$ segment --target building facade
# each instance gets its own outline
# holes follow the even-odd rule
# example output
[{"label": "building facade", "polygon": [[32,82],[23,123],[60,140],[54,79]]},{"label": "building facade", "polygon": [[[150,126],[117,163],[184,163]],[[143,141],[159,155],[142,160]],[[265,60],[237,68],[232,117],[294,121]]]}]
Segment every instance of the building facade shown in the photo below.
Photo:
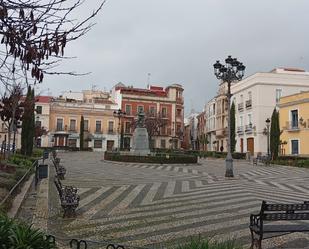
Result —
[{"label": "building facade", "polygon": [[123,132],[123,148],[129,150],[132,146],[132,139],[133,129],[132,125],[137,116],[138,112],[143,111],[148,118],[158,118],[164,120],[164,125],[151,137],[150,144],[150,148],[172,148],[176,149],[180,148],[184,133],[184,108],[183,89],[181,85],[175,84],[169,86],[165,88],[156,86],[151,86],[147,89],[143,89],[125,86],[121,82],[112,89],[112,98],[117,104],[117,108],[119,108],[127,114],[121,119],[121,129]]},{"label": "building facade", "polygon": [[49,123],[50,131],[49,133],[51,146],[60,147],[80,148],[80,127],[81,117],[84,116],[84,149],[91,148],[95,151],[115,150],[119,145],[119,134],[117,133],[118,125],[117,118],[113,115],[118,105],[109,99],[109,94],[101,91],[84,91],[80,93],[72,92],[65,93],[61,96],[52,100],[50,104],[50,114]]},{"label": "building facade", "polygon": [[198,149],[201,151],[207,151],[207,142],[208,144],[206,133],[206,112],[204,111],[199,114],[198,113],[197,120],[197,129],[198,145]]},{"label": "building facade", "polygon": [[206,125],[206,129],[207,145],[207,150],[210,151],[216,151],[217,149],[216,130],[216,99],[214,98],[208,102],[205,106]]},{"label": "building facade", "polygon": [[309,91],[308,91],[286,96],[281,98],[279,106],[280,129],[282,132],[280,139],[281,139],[281,147],[280,152],[284,155],[298,155],[305,156],[309,157]]},{"label": "building facade", "polygon": [[36,146],[39,147],[48,147],[52,146],[50,139],[49,132],[49,128],[50,108],[50,104],[52,100],[52,97],[48,96],[39,96],[36,98],[35,107],[35,124],[36,128],[40,128],[44,131],[46,131],[39,135],[41,136],[36,137]]},{"label": "building facade", "polygon": [[236,152],[250,152],[253,156],[258,153],[267,154],[267,135],[263,132],[266,127],[266,119],[271,117],[273,111],[279,103],[281,97],[293,94],[302,91],[309,90],[309,73],[303,70],[287,68],[278,68],[266,73],[256,73],[233,85],[232,84],[231,90],[233,95],[232,100],[235,104],[236,114]]}]

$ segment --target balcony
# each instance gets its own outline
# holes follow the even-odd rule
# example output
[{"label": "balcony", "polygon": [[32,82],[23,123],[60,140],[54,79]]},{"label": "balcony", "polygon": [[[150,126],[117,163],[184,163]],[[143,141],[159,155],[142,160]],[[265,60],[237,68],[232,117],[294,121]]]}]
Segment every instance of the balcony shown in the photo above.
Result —
[{"label": "balcony", "polygon": [[108,129],[108,134],[112,135],[115,134],[115,131],[110,129],[109,131]]},{"label": "balcony", "polygon": [[298,121],[289,121],[291,122],[286,122],[286,130],[291,131],[298,131],[300,130],[300,126]]},{"label": "balcony", "polygon": [[102,134],[102,130],[95,130],[95,134]]},{"label": "balcony", "polygon": [[245,131],[248,135],[249,134],[253,132],[253,126],[251,123],[245,126]]},{"label": "balcony", "polygon": [[244,109],[244,104],[243,103],[239,103],[238,106],[238,111],[243,111]]},{"label": "balcony", "polygon": [[247,100],[246,103],[246,109],[251,109],[252,107],[252,100],[250,99],[251,100]]},{"label": "balcony", "polygon": [[244,126],[238,126],[237,128],[237,132],[239,135],[244,134]]},{"label": "balcony", "polygon": [[227,134],[227,128],[219,128],[221,129],[217,129],[216,132],[216,137],[218,138],[222,138],[226,136]]}]

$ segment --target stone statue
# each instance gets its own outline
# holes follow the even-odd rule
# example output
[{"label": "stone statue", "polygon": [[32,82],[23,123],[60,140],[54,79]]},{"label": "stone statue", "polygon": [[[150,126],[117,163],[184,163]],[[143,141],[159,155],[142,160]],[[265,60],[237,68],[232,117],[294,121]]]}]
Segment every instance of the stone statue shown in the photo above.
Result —
[{"label": "stone statue", "polygon": [[146,156],[150,153],[149,146],[149,138],[147,130],[145,127],[145,115],[143,111],[140,111],[138,114],[137,124],[135,129],[133,133],[132,142],[132,148],[131,152],[133,155]]},{"label": "stone statue", "polygon": [[142,128],[144,127],[145,119],[145,113],[143,111],[139,111],[138,116],[137,124],[137,128]]}]

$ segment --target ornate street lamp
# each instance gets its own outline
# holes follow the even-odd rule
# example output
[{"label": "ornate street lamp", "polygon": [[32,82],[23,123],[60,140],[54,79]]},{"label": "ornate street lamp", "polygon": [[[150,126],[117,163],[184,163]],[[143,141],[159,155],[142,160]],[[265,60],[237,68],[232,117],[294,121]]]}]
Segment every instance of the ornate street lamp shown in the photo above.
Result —
[{"label": "ornate street lamp", "polygon": [[120,109],[117,109],[119,110],[113,112],[114,116],[118,118],[118,151],[120,151],[120,140],[121,124],[121,118],[127,114]]},{"label": "ornate street lamp", "polygon": [[266,130],[267,136],[267,156],[269,159],[270,155],[270,122],[271,122],[269,118],[267,118],[265,122],[266,122],[266,126],[267,132]]},{"label": "ornate street lamp", "polygon": [[226,159],[226,171],[225,176],[228,177],[234,177],[233,170],[233,161],[231,151],[231,134],[230,130],[231,122],[230,118],[231,118],[230,108],[231,96],[232,96],[231,91],[231,83],[234,82],[240,81],[243,77],[244,76],[245,66],[235,58],[228,56],[229,57],[225,59],[225,65],[221,64],[219,60],[213,65],[214,69],[214,73],[216,77],[224,82],[227,82],[228,86],[227,98],[228,102],[228,127],[227,136],[228,134],[227,141],[227,149],[228,151]]}]

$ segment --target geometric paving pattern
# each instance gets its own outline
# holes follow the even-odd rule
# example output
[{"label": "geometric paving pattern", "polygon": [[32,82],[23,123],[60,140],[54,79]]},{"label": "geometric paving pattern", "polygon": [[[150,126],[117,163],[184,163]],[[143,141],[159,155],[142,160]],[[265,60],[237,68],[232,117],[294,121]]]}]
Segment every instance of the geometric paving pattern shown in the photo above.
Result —
[{"label": "geometric paving pattern", "polygon": [[[250,214],[259,210],[262,200],[288,203],[301,202],[309,199],[309,170],[305,169],[277,166],[257,166],[241,161],[234,161],[235,179],[231,180],[224,177],[225,169],[223,160],[201,160],[199,165],[168,165],[123,163],[102,161],[102,153],[77,153],[59,153],[62,163],[67,169],[67,175],[62,184],[77,186],[81,198],[76,219],[63,221],[59,219],[61,223],[57,225],[57,229],[61,230],[66,237],[76,237],[96,241],[107,240],[122,244],[134,246],[149,246],[155,244],[162,243],[168,246],[185,240],[189,237],[198,235],[217,238],[235,238],[241,244],[246,245],[250,242],[248,225]],[[283,248],[306,248],[308,235],[299,233],[280,237],[263,242],[265,248],[278,248],[279,244]]]}]

